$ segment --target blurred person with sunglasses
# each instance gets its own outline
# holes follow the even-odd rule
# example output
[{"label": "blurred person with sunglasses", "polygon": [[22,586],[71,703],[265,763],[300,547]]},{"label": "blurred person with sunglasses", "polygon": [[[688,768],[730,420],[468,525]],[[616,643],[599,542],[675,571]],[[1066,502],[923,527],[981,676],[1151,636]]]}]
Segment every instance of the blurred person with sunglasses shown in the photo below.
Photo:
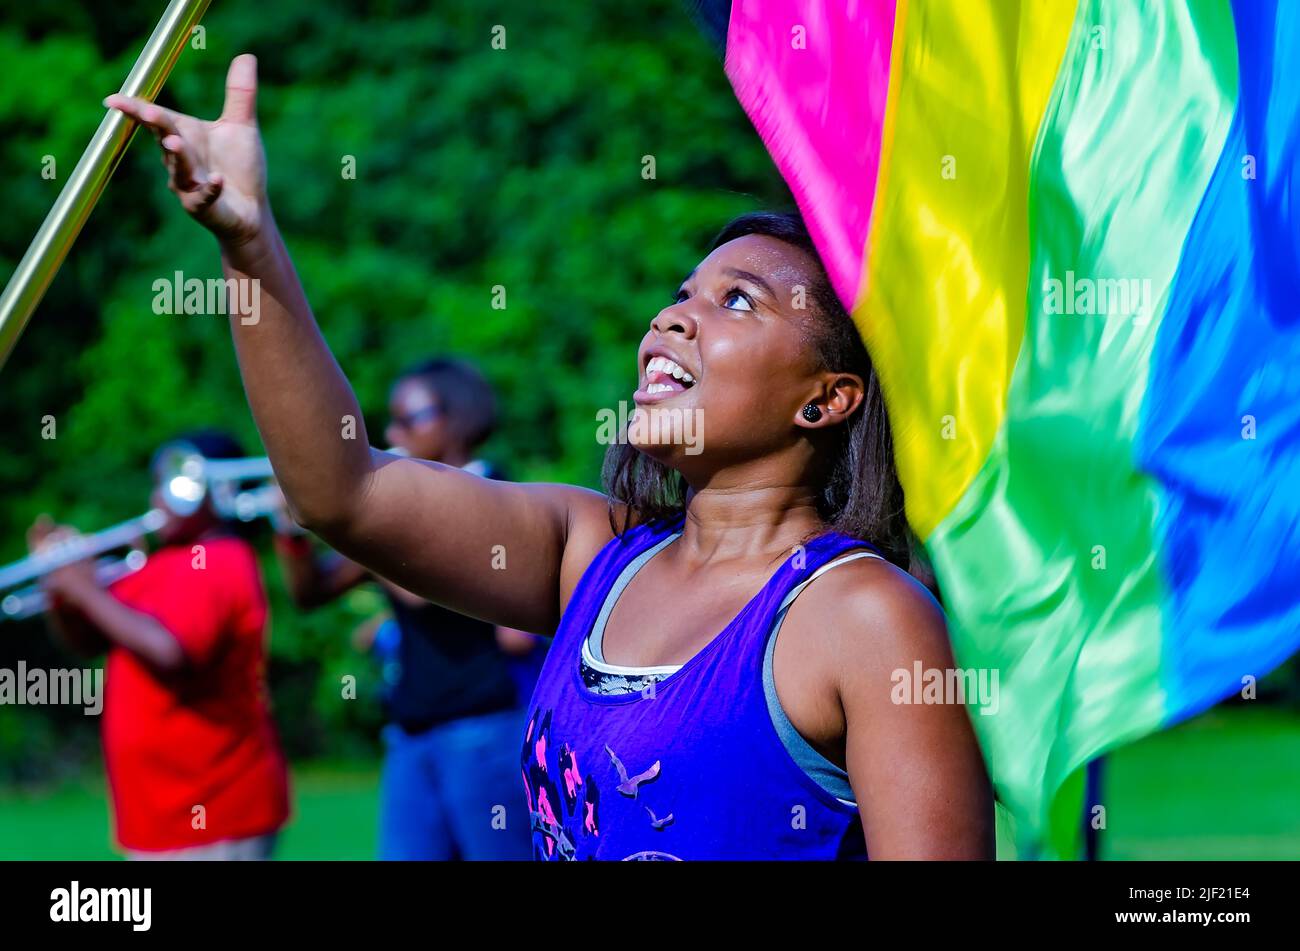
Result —
[{"label": "blurred person with sunglasses", "polygon": [[[306,536],[279,535],[276,548],[295,603],[310,610],[365,582],[377,581],[389,602],[395,626],[395,678],[385,692],[390,723],[384,731],[386,753],[381,786],[379,853],[381,859],[430,860],[529,859],[529,819],[518,797],[517,738],[544,653],[537,637],[454,612],[424,600],[335,552],[316,553]],[[410,368],[399,376],[390,391],[388,443],[413,458],[431,460],[493,479],[503,475],[475,453],[497,427],[496,401],[490,385],[478,370],[461,359],[437,358]]]}]

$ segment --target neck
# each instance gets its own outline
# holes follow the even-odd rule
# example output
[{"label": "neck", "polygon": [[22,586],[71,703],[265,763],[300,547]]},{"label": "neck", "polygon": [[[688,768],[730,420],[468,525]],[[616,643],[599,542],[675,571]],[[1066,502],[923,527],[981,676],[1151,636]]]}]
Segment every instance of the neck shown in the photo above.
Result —
[{"label": "neck", "polygon": [[451,466],[462,467],[468,463],[473,459],[473,454],[468,450],[461,448],[457,448],[449,451],[435,461]]},{"label": "neck", "polygon": [[175,539],[165,544],[183,547],[199,544],[229,535],[231,530],[224,524],[220,522],[215,522],[183,538]]},{"label": "neck", "polygon": [[679,555],[694,563],[750,559],[763,556],[768,560],[786,556],[798,545],[826,528],[816,508],[816,496],[807,485],[751,485],[691,489],[688,495]]}]

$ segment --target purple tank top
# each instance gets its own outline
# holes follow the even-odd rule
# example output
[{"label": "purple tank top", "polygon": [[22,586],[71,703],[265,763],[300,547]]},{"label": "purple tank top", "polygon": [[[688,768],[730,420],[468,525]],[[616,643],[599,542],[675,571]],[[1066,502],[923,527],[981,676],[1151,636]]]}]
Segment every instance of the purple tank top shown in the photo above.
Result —
[{"label": "purple tank top", "polygon": [[532,825],[534,858],[546,860],[704,860],[786,859],[809,860],[865,857],[857,808],[834,797],[795,763],[774,727],[764,693],[762,673],[765,643],[784,595],[822,565],[845,551],[872,547],[860,539],[827,532],[787,558],[726,629],[681,668],[642,694],[598,695],[587,688],[580,675],[580,649],[618,576],[636,557],[681,529],[684,519],[640,525],[606,544],[584,573],[561,620],[533,696],[520,760]]}]

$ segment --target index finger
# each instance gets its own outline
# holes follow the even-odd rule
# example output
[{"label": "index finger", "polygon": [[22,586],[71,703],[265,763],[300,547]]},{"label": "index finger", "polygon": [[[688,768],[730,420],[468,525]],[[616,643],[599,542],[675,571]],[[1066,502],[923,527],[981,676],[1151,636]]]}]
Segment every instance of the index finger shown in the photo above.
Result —
[{"label": "index finger", "polygon": [[120,94],[112,94],[104,99],[103,105],[108,108],[114,108],[145,126],[163,133],[180,134],[177,125],[180,114],[144,99]]},{"label": "index finger", "polygon": [[77,538],[79,534],[76,530],[67,526],[55,525],[43,534],[34,539],[32,546],[37,553],[46,552],[57,548]]}]

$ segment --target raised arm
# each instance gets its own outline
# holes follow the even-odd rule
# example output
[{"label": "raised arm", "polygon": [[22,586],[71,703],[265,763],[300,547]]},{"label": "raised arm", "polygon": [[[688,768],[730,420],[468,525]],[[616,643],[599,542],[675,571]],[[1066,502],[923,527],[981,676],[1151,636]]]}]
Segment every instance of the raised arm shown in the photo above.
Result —
[{"label": "raised arm", "polygon": [[329,603],[348,591],[372,577],[364,567],[336,553],[317,553],[306,536],[287,536],[277,535],[274,544],[277,558],[286,586],[295,605],[300,609],[311,610]]},{"label": "raised arm", "polygon": [[[54,636],[77,653],[93,656],[104,651],[112,644],[128,650],[161,675],[175,675],[186,670],[189,661],[178,638],[156,618],[127,606],[102,587],[90,559],[63,566],[42,578],[42,587],[50,599],[47,621]],[[29,533],[35,551],[41,542],[69,534],[69,530],[38,523]]]},{"label": "raised arm", "polygon": [[231,307],[230,321],[245,390],[274,471],[296,521],[360,564],[428,599],[493,622],[545,633],[554,630],[566,595],[601,539],[606,500],[599,494],[569,486],[496,482],[436,463],[401,458],[370,449],[358,401],[317,326],[267,201],[265,159],[255,114],[256,59],[247,53],[231,62],[222,117],[210,123],[129,97],[111,96],[105,101],[150,128],[159,140],[170,186],[186,211],[218,237],[226,279],[248,283],[227,298],[249,305]]}]

